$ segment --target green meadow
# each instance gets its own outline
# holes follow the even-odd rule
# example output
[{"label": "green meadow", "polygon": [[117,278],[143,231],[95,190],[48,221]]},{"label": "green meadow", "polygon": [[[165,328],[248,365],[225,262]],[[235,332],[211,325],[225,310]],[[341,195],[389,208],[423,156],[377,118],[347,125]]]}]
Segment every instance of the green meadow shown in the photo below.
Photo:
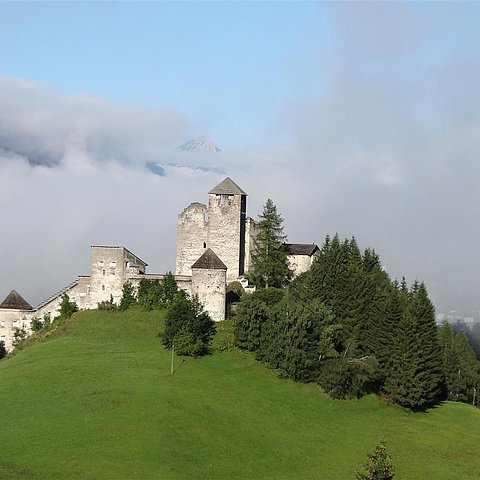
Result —
[{"label": "green meadow", "polygon": [[14,357],[0,361],[0,392],[1,416],[0,479],[189,479],[301,479],[346,480],[355,478],[355,473],[378,442],[384,441],[394,463],[398,479],[480,479],[480,410],[464,404],[447,403],[424,414],[414,414],[384,403],[376,396],[344,401],[332,400],[315,385],[282,380],[248,354],[238,351],[223,352],[199,359],[175,358],[175,374],[170,376],[171,352],[164,350],[158,337],[164,314],[134,309],[126,312],[81,311],[68,321],[63,332],[27,348]]}]

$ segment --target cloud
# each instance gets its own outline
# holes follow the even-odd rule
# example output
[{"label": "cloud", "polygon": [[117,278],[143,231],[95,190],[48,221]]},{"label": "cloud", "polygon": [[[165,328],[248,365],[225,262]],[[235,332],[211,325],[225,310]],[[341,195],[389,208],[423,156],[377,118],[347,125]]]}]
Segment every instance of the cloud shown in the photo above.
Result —
[{"label": "cloud", "polygon": [[[361,247],[375,247],[392,276],[425,281],[439,312],[454,309],[470,313],[480,310],[478,298],[480,259],[476,252],[480,239],[480,191],[477,184],[480,177],[480,98],[477,94],[480,65],[479,7],[475,5],[387,3],[329,4],[332,38],[328,44],[318,44],[316,36],[295,63],[294,84],[301,86],[279,120],[281,129],[295,141],[268,148],[230,150],[217,139],[224,151],[213,155],[178,152],[174,148],[184,142],[187,121],[176,113],[122,106],[85,94],[63,95],[32,82],[6,77],[0,77],[0,202],[0,223],[4,228],[0,246],[6,254],[0,274],[0,293],[5,295],[13,287],[34,303],[71,281],[79,273],[87,273],[90,244],[123,244],[150,263],[150,271],[159,272],[174,268],[176,216],[190,201],[207,201],[207,192],[223,178],[222,169],[249,194],[248,214],[256,218],[267,198],[273,198],[285,220],[285,230],[291,242],[322,242],[326,234],[355,235]],[[162,166],[165,176],[154,175],[145,168],[147,161]]]},{"label": "cloud", "polygon": [[176,145],[184,138],[184,119],[178,114],[173,112],[143,108],[136,108],[112,103],[85,93],[76,93],[69,95],[62,95],[49,88],[30,81],[11,77],[0,76],[0,103],[2,107],[0,114],[0,147],[8,154],[12,152],[24,157],[33,165],[45,165],[50,166],[76,160],[79,153],[85,154],[94,162],[115,161],[128,164],[142,163],[160,158],[165,150]]}]

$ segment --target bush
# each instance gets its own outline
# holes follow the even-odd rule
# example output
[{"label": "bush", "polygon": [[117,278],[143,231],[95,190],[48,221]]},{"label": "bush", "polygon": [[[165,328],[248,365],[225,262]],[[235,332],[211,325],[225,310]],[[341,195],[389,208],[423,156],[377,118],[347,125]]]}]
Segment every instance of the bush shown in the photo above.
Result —
[{"label": "bush", "polygon": [[117,310],[117,306],[114,302],[113,299],[113,295],[110,295],[110,300],[106,301],[99,302],[97,306],[98,310],[107,311],[112,311]]},{"label": "bush", "polygon": [[34,332],[36,332],[40,330],[44,327],[44,323],[37,317],[36,316],[32,318],[31,323],[31,330]]},{"label": "bush", "polygon": [[364,472],[356,472],[356,480],[392,480],[395,475],[394,468],[389,455],[384,444],[380,443],[376,447],[374,452],[368,455],[368,461],[363,467]]},{"label": "bush", "polygon": [[0,359],[5,357],[7,353],[6,350],[5,345],[3,341],[0,341]]},{"label": "bush", "polygon": [[128,281],[124,283],[122,291],[122,297],[119,306],[120,310],[126,310],[131,306],[136,303],[136,300],[133,287],[131,283]]},{"label": "bush", "polygon": [[64,294],[61,301],[59,311],[61,316],[68,318],[78,311],[78,308],[75,302],[71,302],[69,297],[68,294]]},{"label": "bush", "polygon": [[26,339],[28,335],[27,331],[23,327],[21,328],[15,328],[14,331],[14,336],[13,341],[12,343],[15,348],[20,346],[22,342],[22,341]]},{"label": "bush", "polygon": [[322,362],[321,369],[317,380],[322,389],[334,399],[357,398],[361,397],[365,392],[364,382],[360,375],[356,366],[346,359],[333,359]]},{"label": "bush", "polygon": [[175,349],[179,355],[198,356],[209,353],[211,339],[215,331],[215,324],[199,302],[196,296],[192,299],[187,298],[184,292],[178,292],[168,310],[165,323],[165,328],[162,336],[164,345],[168,348],[172,348],[175,343]]}]

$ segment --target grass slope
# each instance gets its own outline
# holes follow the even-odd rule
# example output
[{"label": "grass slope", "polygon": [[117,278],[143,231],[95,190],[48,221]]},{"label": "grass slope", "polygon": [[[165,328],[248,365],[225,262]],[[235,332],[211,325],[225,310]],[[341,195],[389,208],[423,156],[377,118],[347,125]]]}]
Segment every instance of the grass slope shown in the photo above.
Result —
[{"label": "grass slope", "polygon": [[165,351],[156,335],[161,327],[161,314],[133,310],[125,313],[92,311],[76,314],[68,324],[65,332],[0,363],[0,400],[2,407],[0,462],[0,478],[5,479],[282,479],[353,479],[355,471],[380,440],[385,440],[400,479],[479,479],[480,410],[461,404],[448,403],[425,414],[413,414],[383,404],[375,397],[349,401],[333,401],[316,386],[299,384],[283,380],[242,352],[227,352],[200,359],[177,359],[180,368],[170,377],[170,352]]}]

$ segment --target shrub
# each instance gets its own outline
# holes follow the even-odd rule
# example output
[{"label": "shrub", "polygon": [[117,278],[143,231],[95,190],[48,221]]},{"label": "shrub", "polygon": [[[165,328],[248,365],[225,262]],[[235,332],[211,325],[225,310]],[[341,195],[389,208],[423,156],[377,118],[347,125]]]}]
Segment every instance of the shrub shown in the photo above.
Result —
[{"label": "shrub", "polygon": [[373,453],[368,454],[368,461],[363,467],[364,472],[356,472],[356,480],[392,480],[395,475],[393,464],[384,444],[380,443],[376,447]]},{"label": "shrub", "polygon": [[[165,328],[162,336],[164,345],[168,348],[172,348],[175,343],[175,349],[179,355],[196,356],[207,354],[209,352],[211,339],[215,331],[215,324],[199,302],[196,296],[192,299],[186,297],[185,292],[178,292],[168,310],[165,323]],[[178,347],[176,342],[180,342]]]},{"label": "shrub", "polygon": [[108,311],[112,311],[117,310],[117,306],[114,302],[113,299],[113,295],[110,295],[110,299],[107,301],[103,301],[98,303],[98,307],[97,305],[98,310]]},{"label": "shrub", "polygon": [[71,302],[69,297],[68,294],[64,294],[61,301],[59,311],[61,316],[68,318],[71,317],[74,313],[78,311],[78,308],[75,302]]},{"label": "shrub", "polygon": [[31,328],[33,332],[36,332],[40,330],[44,327],[44,323],[37,317],[36,316],[32,318],[31,323]]},{"label": "shrub", "polygon": [[131,283],[128,281],[124,283],[122,291],[122,297],[119,306],[120,310],[126,310],[131,306],[136,303],[136,300],[133,287]]}]

